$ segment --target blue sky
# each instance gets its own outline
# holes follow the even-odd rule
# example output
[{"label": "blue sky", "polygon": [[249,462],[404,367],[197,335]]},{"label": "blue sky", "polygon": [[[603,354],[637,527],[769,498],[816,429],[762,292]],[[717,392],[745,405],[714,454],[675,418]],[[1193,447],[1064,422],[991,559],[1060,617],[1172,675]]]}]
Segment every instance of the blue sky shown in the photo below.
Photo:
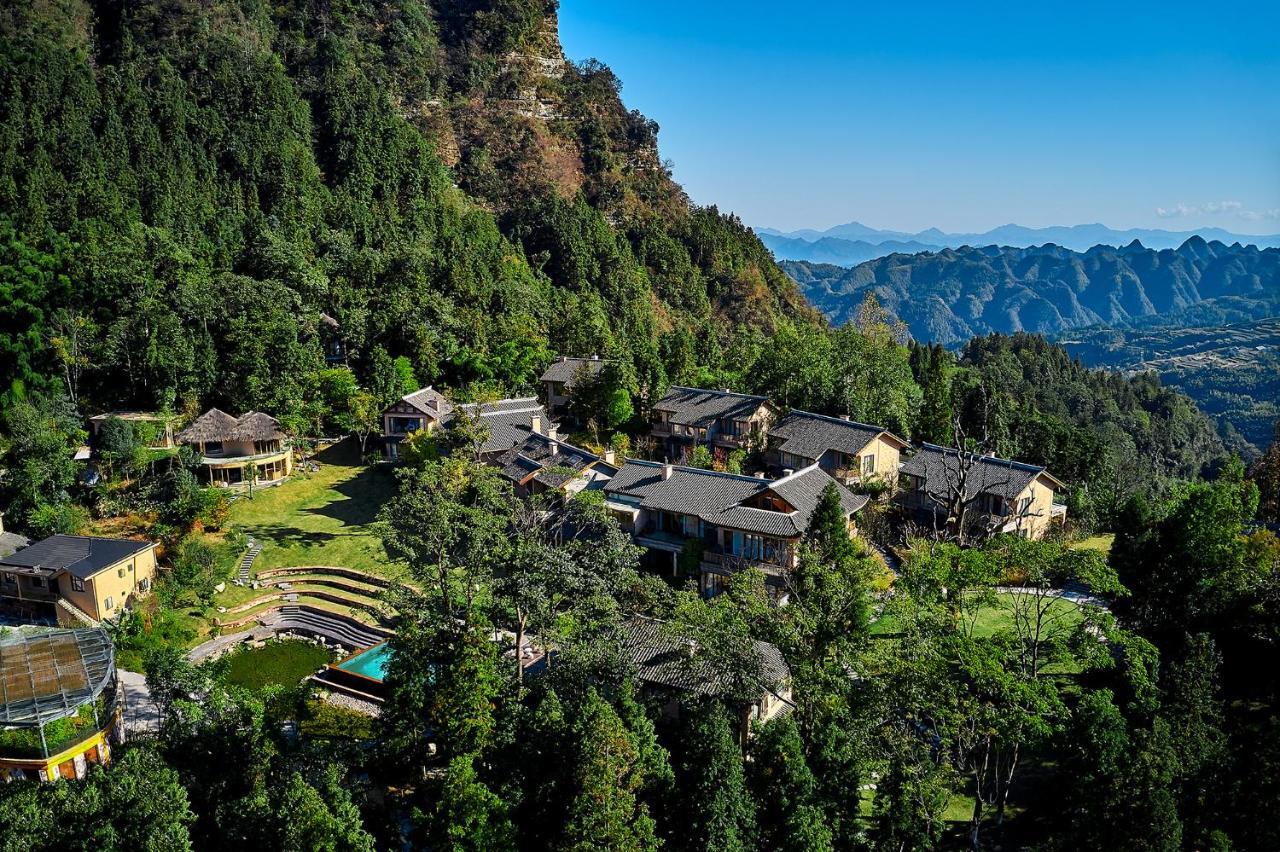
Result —
[{"label": "blue sky", "polygon": [[1161,227],[1179,231],[1214,225],[1242,233],[1280,233],[1280,4],[1074,3],[959,4],[612,0],[560,0],[561,37],[569,59],[598,58],[618,72],[625,102],[661,124],[660,148],[695,201],[734,211],[752,226],[823,227],[855,219],[876,227],[915,231],[934,225],[948,231],[976,231],[1011,222],[1032,226],[1102,222],[1113,227]]}]

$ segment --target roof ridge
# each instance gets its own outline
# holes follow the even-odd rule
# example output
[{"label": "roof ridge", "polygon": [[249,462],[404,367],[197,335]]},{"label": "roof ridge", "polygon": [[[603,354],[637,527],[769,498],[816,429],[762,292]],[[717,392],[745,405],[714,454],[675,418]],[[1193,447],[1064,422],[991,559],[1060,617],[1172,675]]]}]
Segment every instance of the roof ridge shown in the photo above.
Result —
[{"label": "roof ridge", "polygon": [[731,396],[769,401],[769,397],[762,395],[750,394],[728,390],[703,388],[687,386],[670,385],[668,393],[672,390],[685,390],[711,394],[722,396]]},{"label": "roof ridge", "polygon": [[946,453],[962,454],[978,460],[984,463],[991,463],[1036,473],[1047,472],[1047,467],[1035,465],[992,455],[986,455],[956,448],[943,446],[926,442],[921,442],[922,449],[934,450]]},{"label": "roof ridge", "polygon": [[874,430],[878,432],[888,432],[889,430],[885,427],[835,416],[822,414],[798,409],[791,409],[786,416],[794,414],[819,419],[841,425],[852,427],[859,427]]},{"label": "roof ridge", "polygon": [[817,461],[811,464],[793,471],[793,472],[775,480],[764,480],[774,486],[785,483],[806,474],[815,469],[820,469]]},{"label": "roof ridge", "polygon": [[671,464],[673,470],[679,470],[708,475],[754,482],[764,485],[769,485],[782,480],[772,480],[745,474],[736,474],[725,471],[717,471],[685,465],[641,459],[626,459],[625,464],[635,463],[644,466],[662,467],[667,464]]}]

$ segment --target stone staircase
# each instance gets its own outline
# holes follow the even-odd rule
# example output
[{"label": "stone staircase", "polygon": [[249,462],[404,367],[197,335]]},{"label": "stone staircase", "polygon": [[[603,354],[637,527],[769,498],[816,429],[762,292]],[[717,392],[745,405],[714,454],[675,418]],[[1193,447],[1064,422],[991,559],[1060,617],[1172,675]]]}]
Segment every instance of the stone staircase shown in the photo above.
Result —
[{"label": "stone staircase", "polygon": [[60,597],[55,600],[55,606],[60,610],[58,620],[59,624],[67,623],[63,616],[64,613],[70,619],[70,623],[91,627],[99,627],[100,623],[86,612],[64,598]]},{"label": "stone staircase", "polygon": [[384,641],[391,635],[391,631],[365,625],[353,619],[302,605],[283,605],[262,620],[262,624],[278,631],[289,631],[324,638],[354,649],[369,647]]},{"label": "stone staircase", "polygon": [[249,536],[249,546],[241,560],[239,567],[239,575],[237,581],[239,585],[249,585],[251,578],[251,568],[258,555],[262,549],[262,544]]}]

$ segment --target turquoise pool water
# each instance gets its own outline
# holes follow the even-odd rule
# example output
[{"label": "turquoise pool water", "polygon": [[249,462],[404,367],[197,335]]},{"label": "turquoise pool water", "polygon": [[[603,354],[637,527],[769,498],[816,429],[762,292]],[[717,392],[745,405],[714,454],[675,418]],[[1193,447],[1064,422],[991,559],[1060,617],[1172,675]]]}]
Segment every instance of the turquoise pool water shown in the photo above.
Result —
[{"label": "turquoise pool water", "polygon": [[386,668],[393,652],[387,643],[382,643],[338,664],[338,668],[382,682],[385,678]]}]

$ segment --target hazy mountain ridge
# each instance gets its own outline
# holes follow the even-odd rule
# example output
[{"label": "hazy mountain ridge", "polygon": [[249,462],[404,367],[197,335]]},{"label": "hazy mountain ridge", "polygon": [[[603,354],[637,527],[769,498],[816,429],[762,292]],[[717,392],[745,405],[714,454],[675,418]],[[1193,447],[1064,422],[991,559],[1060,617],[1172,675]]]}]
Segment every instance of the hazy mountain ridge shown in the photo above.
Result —
[{"label": "hazy mountain ridge", "polygon": [[1008,224],[980,233],[947,233],[935,228],[914,233],[873,228],[858,222],[851,222],[821,231],[810,229],[785,232],[770,228],[756,228],[762,240],[779,259],[852,265],[902,251],[937,251],[972,246],[1029,247],[1051,244],[1083,253],[1096,246],[1123,247],[1137,239],[1143,246],[1159,250],[1177,248],[1194,236],[1228,245],[1237,243],[1265,248],[1280,248],[1280,235],[1242,235],[1215,228],[1180,231],[1136,228],[1117,230],[1098,223],[1037,228]]},{"label": "hazy mountain ridge", "polygon": [[782,266],[800,285],[811,302],[838,325],[851,318],[867,292],[872,290],[886,307],[908,325],[913,338],[953,345],[976,335],[1024,331],[1048,334],[1089,326],[1209,326],[1254,320],[1280,315],[1280,249],[1258,249],[1192,237],[1176,249],[1154,250],[1135,243],[1119,249],[1100,245],[1080,253],[1055,245],[1026,248],[968,247],[913,254],[893,254],[850,267],[785,260]]}]

